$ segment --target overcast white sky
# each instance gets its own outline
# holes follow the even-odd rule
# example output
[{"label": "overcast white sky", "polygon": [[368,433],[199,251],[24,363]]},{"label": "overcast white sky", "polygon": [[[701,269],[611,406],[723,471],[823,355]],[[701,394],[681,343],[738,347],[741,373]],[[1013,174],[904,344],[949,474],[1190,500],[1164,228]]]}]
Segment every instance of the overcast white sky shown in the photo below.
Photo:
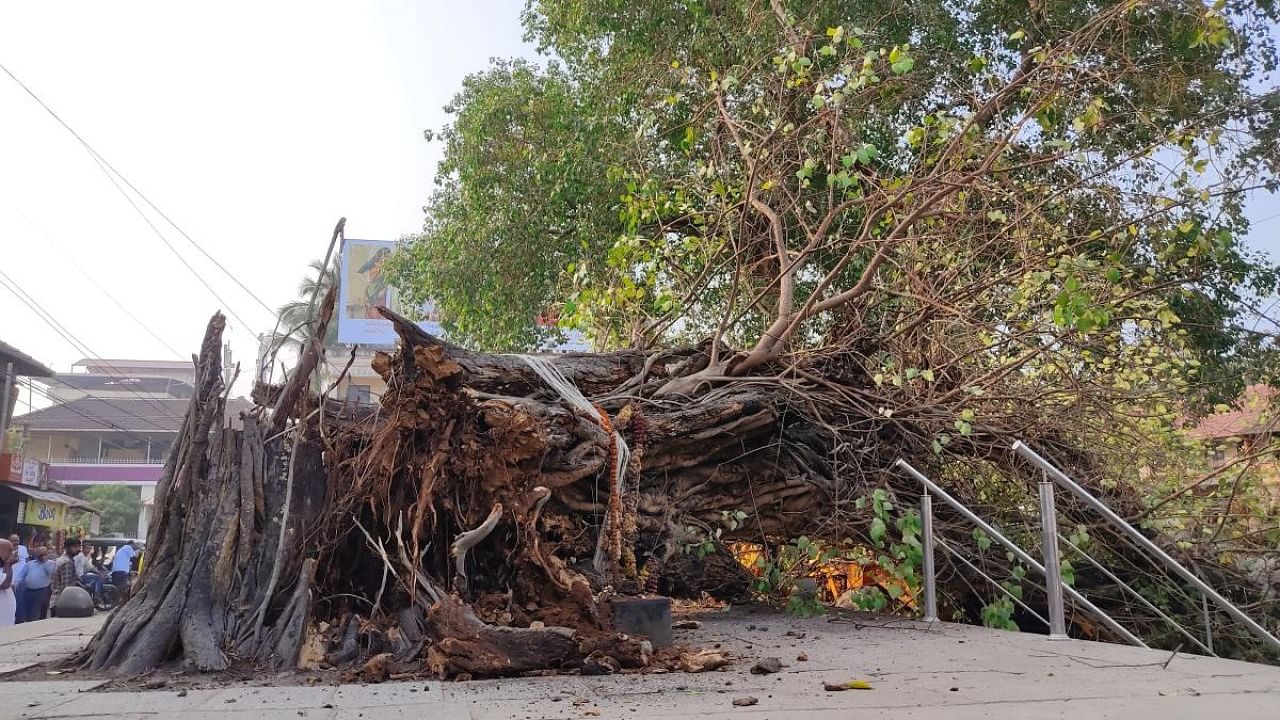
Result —
[{"label": "overcast white sky", "polygon": [[[521,40],[520,0],[418,0],[179,3],[170,1],[92,2],[0,2],[0,60],[185,230],[272,308],[291,299],[308,260],[322,256],[336,218],[346,215],[349,238],[394,239],[419,229],[439,152],[421,133],[444,124],[443,109],[468,73],[484,69],[490,57],[534,54]],[[103,357],[174,358],[172,353],[131,320],[70,262],[68,257],[184,357],[197,348],[207,317],[221,306],[177,260],[128,205],[77,142],[5,75],[0,79],[0,267],[95,353]],[[172,243],[246,322],[229,319],[233,353],[251,375],[257,333],[271,330],[273,318],[170,228],[161,225]],[[0,287],[0,337],[62,372],[83,355]],[[1260,197],[1254,205],[1254,244],[1280,257],[1278,202]]]},{"label": "overcast white sky", "polygon": [[[521,39],[520,0],[418,0],[177,3],[170,1],[0,2],[0,60],[183,229],[272,308],[292,299],[308,260],[322,256],[337,218],[346,215],[349,238],[395,239],[418,230],[440,150],[421,134],[444,123],[443,109],[468,73],[484,69],[492,56],[534,55]],[[5,75],[0,76],[0,267],[89,348],[102,357],[174,359],[173,353],[138,326],[68,261],[69,257],[185,358],[197,348],[208,316],[221,306],[142,221],[74,138]],[[274,318],[172,230],[157,222],[169,239],[249,327],[229,317],[233,354],[251,376],[257,333],[271,330]],[[0,286],[0,337],[61,372],[84,356]]]}]

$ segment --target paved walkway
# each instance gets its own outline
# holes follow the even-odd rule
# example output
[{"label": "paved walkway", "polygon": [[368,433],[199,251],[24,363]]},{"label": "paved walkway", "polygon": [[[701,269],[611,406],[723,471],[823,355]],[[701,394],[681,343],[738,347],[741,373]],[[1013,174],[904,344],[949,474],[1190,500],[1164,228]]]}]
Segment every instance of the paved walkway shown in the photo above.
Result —
[{"label": "paved walkway", "polygon": [[[1045,637],[948,624],[926,625],[887,618],[859,623],[818,618],[806,620],[736,612],[704,616],[701,630],[677,631],[677,640],[711,648],[717,642],[743,658],[723,672],[586,677],[570,676],[450,683],[424,681],[336,687],[245,687],[207,690],[131,692],[94,692],[102,683],[90,681],[0,682],[0,720],[135,720],[180,717],[184,720],[266,720],[308,718],[423,718],[433,720],[469,720],[577,718],[662,718],[666,720],[758,720],[879,718],[1106,718],[1178,720],[1213,716],[1240,720],[1280,718],[1280,668],[1083,641],[1050,642]],[[75,648],[90,624],[49,620],[47,628],[21,627],[0,631],[0,651],[40,660]],[[778,656],[787,667],[775,675],[752,675],[749,670],[759,658]],[[826,693],[822,683],[866,679],[873,689]],[[754,706],[736,707],[734,699],[755,697]]]},{"label": "paved walkway", "polygon": [[10,675],[40,663],[61,659],[77,651],[84,646],[105,620],[106,614],[101,613],[88,618],[52,618],[40,621],[0,628],[0,676]]}]

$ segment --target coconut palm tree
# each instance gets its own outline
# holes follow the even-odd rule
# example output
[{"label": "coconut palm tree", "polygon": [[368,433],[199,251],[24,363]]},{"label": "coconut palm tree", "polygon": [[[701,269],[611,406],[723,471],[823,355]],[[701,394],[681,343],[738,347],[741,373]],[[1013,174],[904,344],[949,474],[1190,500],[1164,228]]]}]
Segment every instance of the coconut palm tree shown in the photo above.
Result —
[{"label": "coconut palm tree", "polygon": [[[259,372],[264,374],[259,380],[270,382],[271,368],[278,353],[284,349],[299,351],[309,344],[317,325],[316,321],[323,298],[336,281],[336,271],[332,268],[326,268],[322,261],[315,260],[308,264],[310,271],[298,284],[298,299],[284,304],[277,311],[278,321],[272,334],[260,336],[260,359]],[[330,349],[338,347],[336,320],[331,320],[322,339],[323,348]],[[317,391],[320,387],[326,368],[322,362],[314,381]]]},{"label": "coconut palm tree", "polygon": [[[308,266],[311,271],[298,285],[298,299],[284,304],[278,310],[277,328],[269,341],[273,351],[283,348],[301,349],[309,344],[316,327],[316,320],[323,298],[336,281],[335,269],[325,267],[321,260],[313,260]],[[337,347],[337,323],[331,321],[326,329],[322,343],[325,348]]]}]

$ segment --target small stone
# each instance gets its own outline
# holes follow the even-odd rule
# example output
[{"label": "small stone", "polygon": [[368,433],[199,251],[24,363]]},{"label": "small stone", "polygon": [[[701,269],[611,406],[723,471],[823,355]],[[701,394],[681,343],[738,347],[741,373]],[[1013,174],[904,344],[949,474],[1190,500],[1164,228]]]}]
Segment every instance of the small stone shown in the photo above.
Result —
[{"label": "small stone", "polygon": [[186,689],[182,689],[177,693],[177,697],[185,697],[188,695],[188,691]]},{"label": "small stone", "polygon": [[597,651],[592,653],[585,659],[580,673],[585,676],[613,675],[621,670],[621,666],[618,660],[600,651]]},{"label": "small stone", "polygon": [[223,701],[228,704],[237,702],[237,698],[228,698]]},{"label": "small stone", "polygon": [[949,691],[954,692],[958,692],[959,688],[957,687],[951,687],[949,690]]},{"label": "small stone", "polygon": [[800,653],[795,659],[800,662],[804,662],[808,661],[808,656],[804,653]]},{"label": "small stone", "polygon": [[753,706],[758,704],[758,699],[754,697],[749,696],[734,699],[731,703],[735,706],[743,707],[748,706]]},{"label": "small stone", "polygon": [[673,623],[673,629],[686,630],[694,630],[702,628],[702,623],[698,621],[685,619],[687,620],[680,620]]},{"label": "small stone", "polygon": [[775,657],[768,657],[756,663],[749,671],[753,674],[772,674],[780,672],[783,666],[779,658]]}]

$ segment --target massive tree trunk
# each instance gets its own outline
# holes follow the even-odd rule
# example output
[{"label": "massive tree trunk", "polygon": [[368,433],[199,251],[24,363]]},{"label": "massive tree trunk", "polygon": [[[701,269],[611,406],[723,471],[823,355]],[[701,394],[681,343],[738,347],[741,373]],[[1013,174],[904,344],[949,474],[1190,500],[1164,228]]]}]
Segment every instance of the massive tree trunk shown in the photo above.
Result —
[{"label": "massive tree trunk", "polygon": [[[159,486],[144,570],[130,599],[111,617],[81,658],[90,667],[132,675],[177,659],[201,670],[217,670],[237,661],[295,668],[305,645],[324,644],[334,665],[386,657],[443,675],[499,675],[578,666],[588,655],[608,655],[624,667],[649,662],[651,648],[614,630],[610,598],[655,589],[744,589],[730,562],[702,588],[691,586],[682,545],[704,542],[717,527],[733,537],[767,543],[797,536],[858,537],[870,519],[853,501],[880,486],[908,501],[919,489],[889,469],[894,459],[915,449],[909,428],[886,419],[861,397],[856,379],[820,365],[792,375],[736,378],[682,397],[659,391],[708,367],[710,349],[546,356],[541,364],[513,356],[475,353],[444,343],[388,311],[402,339],[399,352],[374,359],[389,388],[378,407],[346,407],[305,393],[309,377],[297,373],[284,388],[258,388],[259,404],[228,423],[220,362],[222,316],[211,319],[198,362],[198,387]],[[970,531],[940,512],[940,531],[959,541]],[[552,381],[557,373],[587,396],[585,401]],[[747,519],[725,529],[722,514],[741,510]]]}]

